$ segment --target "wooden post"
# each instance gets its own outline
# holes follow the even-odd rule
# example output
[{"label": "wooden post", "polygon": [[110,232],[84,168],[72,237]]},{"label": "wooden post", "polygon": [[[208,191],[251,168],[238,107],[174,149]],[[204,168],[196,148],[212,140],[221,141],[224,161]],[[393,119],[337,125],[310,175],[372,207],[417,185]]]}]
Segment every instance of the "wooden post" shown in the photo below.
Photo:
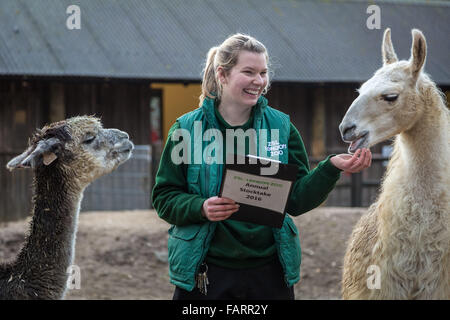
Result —
[{"label": "wooden post", "polygon": [[363,186],[362,181],[362,173],[353,173],[351,179],[351,206],[354,207],[361,207],[362,205],[362,190]]},{"label": "wooden post", "polygon": [[322,158],[325,154],[325,141],[326,137],[325,118],[325,90],[322,86],[314,89],[313,98],[313,106],[312,113],[313,111],[312,128],[312,138],[311,153],[314,158]]},{"label": "wooden post", "polygon": [[65,118],[65,107],[64,84],[60,83],[50,83],[50,101],[49,116],[50,122],[54,122],[66,119]]}]

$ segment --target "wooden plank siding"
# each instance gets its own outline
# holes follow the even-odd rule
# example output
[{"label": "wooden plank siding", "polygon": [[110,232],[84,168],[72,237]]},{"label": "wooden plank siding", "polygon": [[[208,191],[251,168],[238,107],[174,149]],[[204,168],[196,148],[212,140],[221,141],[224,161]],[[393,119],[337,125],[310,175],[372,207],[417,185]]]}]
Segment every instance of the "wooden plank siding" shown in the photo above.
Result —
[{"label": "wooden plank siding", "polygon": [[6,221],[22,219],[28,215],[30,211],[32,172],[28,170],[15,170],[11,173],[6,169],[6,165],[12,158],[21,153],[28,147],[28,139],[34,131],[45,119],[43,116],[43,101],[41,93],[43,88],[40,84],[23,81],[0,81],[0,191],[0,221]]},{"label": "wooden plank siding", "polygon": [[[6,171],[5,166],[8,161],[25,150],[28,139],[35,130],[49,122],[73,116],[88,114],[100,116],[105,127],[113,127],[128,132],[135,145],[150,146],[150,102],[152,95],[149,82],[85,80],[81,78],[62,81],[45,79],[24,80],[12,79],[0,79],[0,222],[21,219],[27,216],[30,210],[32,171],[26,170]],[[300,132],[309,156],[312,167],[328,155],[346,152],[348,145],[341,141],[338,126],[347,109],[357,96],[358,83],[338,84],[274,83],[267,95],[269,105],[290,115],[291,120]],[[140,206],[147,206],[150,195],[152,177],[143,173],[148,162],[158,159],[159,155],[146,155],[148,148],[143,147],[139,153],[139,160],[121,168],[130,172],[118,171],[116,176],[123,176],[123,181],[114,176],[110,176],[114,189],[124,187],[128,189],[135,186],[141,194],[148,193],[148,199],[134,201]],[[363,187],[360,194],[362,206],[367,206],[373,202],[378,193],[378,183],[385,169],[382,161],[374,161],[371,168],[361,173],[362,183],[376,184]],[[336,187],[328,197],[325,205],[334,206],[350,206],[352,202],[351,195],[352,176],[343,174]],[[100,201],[93,195],[85,194],[86,208],[98,209],[95,204],[101,204],[104,200]],[[378,156],[386,143],[371,148],[373,154]],[[449,96],[450,86],[440,88]],[[140,175],[138,182],[133,182],[130,177]],[[107,189],[101,186],[92,190]],[[159,98],[165,93],[158,91]],[[106,186],[109,182],[99,182]]]},{"label": "wooden plank siding", "polygon": [[93,115],[101,117],[104,128],[114,127],[127,132],[134,143],[140,145],[148,145],[150,141],[150,109],[149,105],[150,101],[150,90],[148,85],[121,83],[97,83],[93,84],[79,83],[68,83],[65,87],[65,96],[66,118],[78,115]]},{"label": "wooden plank siding", "polygon": [[313,112],[312,103],[312,96],[310,88],[298,83],[289,83],[287,84],[273,84],[266,96],[270,106],[289,115],[292,123],[294,124],[299,131],[305,144],[308,154],[311,152],[311,146],[310,142],[312,138],[312,133],[311,120]]},{"label": "wooden plank siding", "polygon": [[[0,222],[22,219],[29,215],[31,207],[31,190],[32,174],[31,170],[16,170],[10,173],[6,168],[7,162],[24,151],[28,144],[28,139],[36,129],[41,127],[50,122],[73,116],[87,114],[99,116],[105,128],[112,127],[128,132],[133,142],[137,145],[150,145],[150,91],[149,83],[141,82],[65,81],[0,79],[0,210]],[[142,167],[150,161],[142,162],[136,161],[133,171],[140,170],[140,180],[149,181],[150,168],[146,169]],[[133,184],[127,173],[122,170],[121,177],[114,180],[119,185],[124,184],[130,189]],[[150,198],[149,187],[141,188],[140,182],[135,184],[139,190],[148,193],[147,198]],[[140,208],[150,201],[142,200],[138,203]],[[64,108],[64,112],[53,110],[55,106],[59,108]],[[100,209],[91,204],[86,202],[89,208]],[[140,150],[139,158],[146,157]],[[86,199],[93,198],[85,193]],[[102,203],[93,199],[92,203]],[[60,95],[64,96],[62,104]],[[143,151],[150,148],[143,147]]]}]

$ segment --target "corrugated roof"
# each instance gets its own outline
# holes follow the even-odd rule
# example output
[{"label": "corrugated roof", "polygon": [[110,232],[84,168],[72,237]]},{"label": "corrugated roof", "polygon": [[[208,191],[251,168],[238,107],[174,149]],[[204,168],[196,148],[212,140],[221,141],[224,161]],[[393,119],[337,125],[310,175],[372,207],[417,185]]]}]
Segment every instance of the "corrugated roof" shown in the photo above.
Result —
[{"label": "corrugated roof", "polygon": [[[0,4],[0,75],[59,76],[83,76],[117,78],[144,78],[162,80],[199,80],[205,56],[209,48],[222,42],[227,36],[237,32],[244,32],[254,36],[265,44],[271,56],[277,81],[331,82],[367,80],[381,64],[380,49],[382,34],[386,27],[391,27],[393,42],[399,58],[409,59],[411,39],[410,29],[420,28],[427,38],[428,52],[426,70],[439,84],[450,84],[450,66],[448,62],[450,50],[450,4],[445,2],[324,0],[320,1],[274,0],[108,0],[2,0]],[[67,30],[66,25],[66,8],[74,3],[81,8],[81,30]],[[370,30],[366,27],[367,7],[375,2],[381,9],[381,30]]]}]

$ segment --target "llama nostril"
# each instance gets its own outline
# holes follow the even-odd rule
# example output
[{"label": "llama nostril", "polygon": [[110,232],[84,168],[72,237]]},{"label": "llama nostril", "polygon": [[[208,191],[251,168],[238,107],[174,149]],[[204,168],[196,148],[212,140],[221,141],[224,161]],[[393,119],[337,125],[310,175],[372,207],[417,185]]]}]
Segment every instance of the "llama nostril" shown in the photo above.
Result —
[{"label": "llama nostril", "polygon": [[120,136],[124,139],[125,139],[129,140],[129,136],[128,133],[127,133],[123,131],[121,131],[122,136]]},{"label": "llama nostril", "polygon": [[341,130],[343,140],[347,140],[347,141],[351,140],[354,136],[355,135],[356,125],[353,125],[346,127]]}]

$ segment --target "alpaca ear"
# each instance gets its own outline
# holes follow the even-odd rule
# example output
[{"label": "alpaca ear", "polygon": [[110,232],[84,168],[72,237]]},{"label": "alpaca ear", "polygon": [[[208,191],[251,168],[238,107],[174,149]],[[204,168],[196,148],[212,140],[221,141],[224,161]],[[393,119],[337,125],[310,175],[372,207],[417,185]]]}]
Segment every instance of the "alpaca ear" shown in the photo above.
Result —
[{"label": "alpaca ear", "polygon": [[412,44],[410,62],[410,67],[412,75],[414,80],[418,80],[417,79],[425,63],[427,46],[426,45],[426,40],[422,32],[417,29],[412,29]]},{"label": "alpaca ear", "polygon": [[57,155],[58,151],[61,147],[61,143],[59,139],[55,138],[51,138],[39,141],[36,146],[31,146],[24,152],[7,163],[7,168],[12,171],[13,169],[20,168],[29,168],[33,169],[37,167],[42,164],[47,166],[57,159]]},{"label": "alpaca ear", "polygon": [[8,162],[6,167],[11,171],[17,168],[24,168],[26,167],[22,165],[22,161],[26,158],[33,152],[34,148],[34,146],[30,146],[30,147],[26,149],[23,153],[15,157],[11,160]]},{"label": "alpaca ear", "polygon": [[398,61],[398,59],[393,47],[391,39],[391,32],[390,28],[387,28],[384,33],[383,38],[382,47],[382,51],[383,65],[385,65],[393,63]]}]

